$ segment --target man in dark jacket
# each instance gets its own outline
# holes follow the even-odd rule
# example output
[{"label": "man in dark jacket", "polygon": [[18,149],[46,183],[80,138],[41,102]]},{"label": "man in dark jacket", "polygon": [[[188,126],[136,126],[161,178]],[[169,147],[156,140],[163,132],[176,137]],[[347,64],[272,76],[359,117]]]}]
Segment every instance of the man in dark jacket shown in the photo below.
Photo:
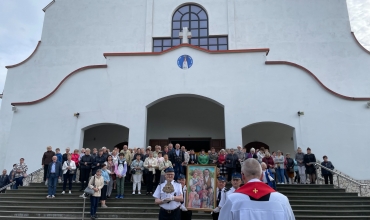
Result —
[{"label": "man in dark jacket", "polygon": [[55,152],[52,151],[52,147],[48,145],[47,150],[43,155],[42,160],[42,165],[44,169],[44,181],[46,181],[47,172],[48,170],[48,166],[52,161],[53,156],[55,156]]},{"label": "man in dark jacket", "polygon": [[329,161],[328,162],[328,158],[325,154],[325,156],[323,156],[323,160],[325,160],[320,164],[323,166],[327,168],[328,169],[321,168],[322,176],[323,176],[325,180],[325,184],[328,184],[328,177],[330,180],[330,184],[333,184],[333,175],[331,171],[330,171],[326,169],[334,170],[334,168],[333,164]]},{"label": "man in dark jacket", "polygon": [[225,165],[227,169],[228,177],[228,182],[232,181],[231,180],[232,174],[236,172],[236,164],[238,160],[238,155],[234,153],[234,149],[230,149],[230,153],[226,156],[226,165]]},{"label": "man in dark jacket", "polygon": [[101,169],[102,166],[106,160],[106,158],[103,153],[104,153],[103,150],[104,149],[100,149],[98,154],[94,159],[93,166],[94,168],[92,170],[92,176],[94,176],[97,170],[100,169]]},{"label": "man in dark jacket", "polygon": [[175,147],[175,149],[170,152],[169,158],[171,162],[175,172],[175,176],[174,178],[176,182],[177,180],[179,175],[184,173],[183,172],[182,165],[185,160],[184,153],[180,148],[180,144],[176,144]]},{"label": "man in dark jacket", "polygon": [[92,164],[93,166],[94,159],[90,154],[90,149],[87,148],[85,152],[85,155],[83,156],[82,157],[79,164],[80,164],[80,171],[81,187],[80,191],[82,191],[87,187],[89,179],[89,175],[91,170]]},{"label": "man in dark jacket", "polygon": [[68,160],[68,155],[72,155],[70,153],[70,149],[68,146],[66,149],[66,152],[64,153],[62,159],[63,157],[62,162],[62,166],[64,163],[64,162]]},{"label": "man in dark jacket", "polygon": [[[1,176],[0,177],[0,188],[4,187],[10,183],[10,179],[8,175],[7,176],[7,171],[8,170],[4,169]],[[5,193],[6,189],[4,189],[0,191],[0,193]]]},{"label": "man in dark jacket", "polygon": [[55,198],[57,183],[58,183],[58,179],[61,179],[63,173],[62,169],[62,165],[61,163],[57,161],[57,156],[53,156],[52,158],[52,162],[49,164],[47,172],[47,179],[46,179],[48,182],[48,194],[46,198]]}]

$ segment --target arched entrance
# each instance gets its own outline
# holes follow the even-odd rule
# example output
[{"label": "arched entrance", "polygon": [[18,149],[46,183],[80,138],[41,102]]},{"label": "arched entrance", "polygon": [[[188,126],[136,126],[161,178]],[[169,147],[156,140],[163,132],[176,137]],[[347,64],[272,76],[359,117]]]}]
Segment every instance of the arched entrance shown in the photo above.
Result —
[{"label": "arched entrance", "polygon": [[247,147],[248,152],[251,147],[258,148],[262,146],[268,147],[270,152],[281,150],[285,154],[290,153],[292,157],[295,155],[296,144],[295,135],[295,128],[285,124],[274,122],[259,122],[247,126],[242,129],[243,146]]},{"label": "arched entrance", "polygon": [[211,146],[220,149],[225,147],[225,135],[224,112],[224,107],[219,103],[211,99],[205,97],[194,95],[174,95],[158,100],[147,107],[147,142],[150,146],[158,144],[162,146],[168,143],[176,144],[177,143],[184,146],[188,149],[193,149],[198,152],[202,149],[209,150]]},{"label": "arched entrance", "polygon": [[255,142],[251,142],[245,145],[244,144],[244,148],[246,148],[246,151],[249,152],[250,152],[251,147],[252,148],[256,149],[260,149],[262,147],[265,149],[270,149],[270,147],[266,144],[262,142],[254,141]]},{"label": "arched entrance", "polygon": [[83,147],[92,149],[95,148],[100,148],[104,146],[111,150],[118,144],[123,143],[127,143],[129,135],[129,128],[120,125],[109,123],[103,123],[101,124],[96,124],[83,129],[84,133]]}]

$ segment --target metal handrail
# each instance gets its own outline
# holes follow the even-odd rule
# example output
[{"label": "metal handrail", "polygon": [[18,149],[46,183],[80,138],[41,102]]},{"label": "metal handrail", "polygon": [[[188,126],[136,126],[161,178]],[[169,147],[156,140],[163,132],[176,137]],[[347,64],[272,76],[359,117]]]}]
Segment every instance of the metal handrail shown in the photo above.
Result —
[{"label": "metal handrail", "polygon": [[[29,174],[28,174],[26,178],[24,178],[24,180],[30,177],[31,179],[30,183],[31,181],[32,183],[33,175],[43,170],[43,168],[39,168],[39,169]],[[0,187],[0,191],[1,191],[8,188],[9,187],[15,184],[15,181],[13,181],[13,182],[1,188]]]},{"label": "metal handrail", "polygon": [[365,186],[364,187],[368,186],[368,184],[364,184],[356,181],[350,178],[345,176],[339,172],[337,171],[332,170],[324,166],[319,163],[317,163],[316,161],[315,166],[321,167],[319,168],[324,169],[331,172],[332,173],[337,175],[338,188],[340,188],[339,176],[340,177],[341,177],[353,183],[358,185],[359,189],[360,196],[362,196],[362,189],[361,187]]}]

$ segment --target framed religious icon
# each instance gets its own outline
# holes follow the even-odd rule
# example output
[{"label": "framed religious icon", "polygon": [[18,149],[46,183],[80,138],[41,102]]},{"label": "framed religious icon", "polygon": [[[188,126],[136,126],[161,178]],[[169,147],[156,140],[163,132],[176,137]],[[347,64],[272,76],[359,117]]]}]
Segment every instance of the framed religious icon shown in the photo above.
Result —
[{"label": "framed religious icon", "polygon": [[187,181],[186,185],[187,187],[185,200],[185,205],[188,210],[192,210],[211,211],[216,207],[216,194],[217,190],[215,190],[216,184],[216,175],[217,167],[212,165],[187,165]]}]

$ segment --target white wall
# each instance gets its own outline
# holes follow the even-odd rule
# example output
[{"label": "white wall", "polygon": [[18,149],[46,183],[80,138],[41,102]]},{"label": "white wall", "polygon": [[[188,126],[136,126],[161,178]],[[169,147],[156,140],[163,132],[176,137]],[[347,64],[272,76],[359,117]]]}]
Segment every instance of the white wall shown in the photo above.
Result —
[{"label": "white wall", "polygon": [[274,151],[280,150],[285,154],[289,152],[294,159],[295,153],[295,149],[294,144],[295,140],[294,136],[294,128],[283,124],[271,122],[262,122],[260,123],[252,124],[242,129],[243,141],[243,146],[251,142],[257,141],[262,142],[268,145],[271,153]]},{"label": "white wall", "polygon": [[148,117],[147,130],[147,144],[150,139],[166,139],[172,137],[186,137],[190,138],[205,137],[209,137],[213,139],[224,139],[225,135],[224,112],[222,107],[212,102],[203,99],[192,97],[178,97],[176,98],[171,98],[158,103],[148,108],[147,119]]},{"label": "white wall", "polygon": [[123,142],[128,142],[128,139],[129,129],[125,127],[117,125],[107,124],[102,124],[104,125],[99,125],[95,127],[90,128],[84,131],[84,134],[83,147],[92,149],[95,148],[99,149],[104,146],[111,150],[113,150],[116,145]]}]

